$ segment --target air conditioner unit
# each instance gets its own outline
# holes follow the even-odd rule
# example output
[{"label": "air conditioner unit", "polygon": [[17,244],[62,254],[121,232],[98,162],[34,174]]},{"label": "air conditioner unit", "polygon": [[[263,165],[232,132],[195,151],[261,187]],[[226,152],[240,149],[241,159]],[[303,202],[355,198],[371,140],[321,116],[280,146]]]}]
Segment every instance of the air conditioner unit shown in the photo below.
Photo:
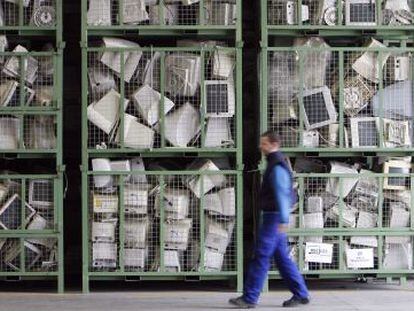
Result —
[{"label": "air conditioner unit", "polygon": [[216,117],[211,117],[207,119],[205,135],[204,147],[210,148],[229,147],[234,146],[234,142],[232,136],[232,131],[230,123],[230,119],[226,118]]},{"label": "air conditioner unit", "polygon": [[194,96],[199,88],[201,76],[201,59],[199,55],[187,53],[173,53],[166,56],[165,61],[165,74],[166,78],[165,85],[165,92],[169,93],[172,97],[179,96]]},{"label": "air conditioner unit", "polygon": [[219,215],[227,217],[232,217],[236,216],[236,206],[235,187],[230,187],[221,190],[217,192],[206,194],[204,198],[204,209],[208,211],[212,215]]},{"label": "air conditioner unit", "polygon": [[209,192],[214,188],[223,186],[226,181],[226,176],[220,173],[220,169],[210,160],[197,160],[191,164],[188,168],[190,170],[206,171],[210,171],[217,172],[217,175],[212,174],[198,175],[198,174],[191,176],[183,176],[182,179],[184,184],[194,193],[197,198],[201,198],[201,196]]},{"label": "air conditioner unit", "polygon": [[192,228],[192,219],[184,219],[182,220],[170,220],[164,223],[165,232],[164,241],[166,249],[179,250],[183,251],[187,250],[191,228]]},{"label": "air conditioner unit", "polygon": [[345,0],[345,24],[348,26],[376,26],[377,22],[376,15],[376,0]]},{"label": "air conditioner unit", "polygon": [[[391,54],[388,52],[381,53],[373,51],[365,51],[352,65],[352,69],[356,71],[360,75],[366,79],[374,83],[378,84],[379,80],[380,72],[382,72]],[[364,47],[368,49],[378,49],[385,48],[387,47],[375,39],[371,39],[370,43]],[[379,58],[381,54],[381,64]]]},{"label": "air conditioner unit", "polygon": [[[134,105],[144,120],[151,126],[158,122],[161,117],[160,114],[161,98],[162,98],[161,94],[153,89],[148,85],[142,85],[137,91],[132,94]],[[174,104],[171,100],[164,96],[164,115],[168,113],[174,106]]]},{"label": "air conditioner unit", "polygon": [[149,195],[147,189],[140,185],[128,184],[124,186],[124,198],[125,212],[127,213],[141,215],[146,215],[148,212],[148,205]]},{"label": "air conditioner unit", "polygon": [[377,148],[379,145],[379,118],[375,117],[358,117],[356,118],[350,118],[351,130],[352,148]]},{"label": "air conditioner unit", "polygon": [[396,121],[389,119],[383,119],[384,133],[384,143],[386,148],[403,147],[409,147],[412,145],[410,132],[411,134],[410,121]]},{"label": "air conditioner unit", "polygon": [[[164,192],[164,199],[163,208],[165,213],[165,217],[169,219],[181,220],[187,218],[190,208],[190,194],[188,190],[170,188],[166,188]],[[155,201],[155,208],[158,214],[160,213],[161,207],[161,199],[160,195],[157,195]]]},{"label": "air conditioner unit", "polygon": [[[8,80],[0,85],[0,106],[20,106],[20,93],[21,91],[19,83],[13,80]],[[29,106],[32,102],[35,96],[35,91],[25,86],[24,91],[23,105]]]},{"label": "air conditioner unit", "polygon": [[34,179],[29,181],[29,204],[33,207],[37,209],[45,209],[47,210],[52,208],[54,204],[54,189],[53,180],[41,179]]},{"label": "air conditioner unit", "polygon": [[204,100],[206,116],[209,117],[233,117],[235,112],[235,94],[234,85],[231,80],[226,81],[216,80],[205,80],[204,83]]},{"label": "air conditioner unit", "polygon": [[[115,178],[111,175],[95,175],[93,176],[94,184],[95,188],[109,188],[113,187],[114,179]],[[92,170],[95,171],[111,171],[111,164],[109,159],[101,158],[94,158],[96,159],[92,159]]]},{"label": "air conditioner unit", "polygon": [[[119,106],[121,103],[121,96],[119,93],[112,89],[104,96],[100,100],[89,105],[87,109],[88,120],[107,134],[110,135],[119,120]],[[123,99],[124,110],[126,109],[129,103],[129,100]]]},{"label": "air conditioner unit", "polygon": [[[354,178],[348,177],[350,178],[342,178],[342,191],[340,191],[340,178],[336,177],[332,177],[328,179],[326,187],[326,192],[327,192],[337,197],[346,198],[350,193],[354,187],[358,182],[358,177]],[[358,175],[358,170],[351,166],[347,165],[343,163],[335,162],[331,162],[331,167],[330,174],[345,174]]]},{"label": "air conditioner unit", "polygon": [[29,123],[27,131],[25,134],[26,148],[29,149],[48,149],[48,150],[56,148],[56,139],[55,118],[50,116],[33,116]]},{"label": "air conditioner unit", "polygon": [[[102,55],[100,61],[109,68],[114,71],[115,74],[129,84],[137,69],[143,52],[139,50],[140,47],[137,43],[122,39],[116,38],[103,38],[104,46],[106,48],[114,48],[120,50],[115,52],[111,51],[105,51]],[[123,60],[124,68],[123,77],[121,77],[121,67],[122,53],[124,56]],[[131,51],[134,47],[136,50]],[[126,51],[124,48],[130,49]]]},{"label": "air conditioner unit", "polygon": [[109,26],[112,24],[111,19],[112,0],[89,0],[88,5],[89,3],[89,8],[87,14],[87,21],[88,25],[93,26]]},{"label": "air conditioner unit", "polygon": [[34,0],[32,8],[32,14],[30,24],[39,27],[51,27],[55,25],[56,21],[56,11],[54,5],[55,5],[53,0]]},{"label": "air conditioner unit", "polygon": [[233,73],[235,66],[235,52],[232,50],[225,50],[219,47],[213,52],[212,67],[213,65],[212,72],[212,76],[219,79],[233,79]]},{"label": "air conditioner unit", "polygon": [[210,249],[209,248],[205,248],[204,255],[204,270],[207,272],[218,272],[222,270],[224,261],[224,254],[218,252]]},{"label": "air conditioner unit", "polygon": [[123,13],[123,20],[124,24],[138,24],[149,20],[149,16],[147,11],[146,10],[146,5],[145,0],[124,0]]},{"label": "air conditioner unit", "polygon": [[409,188],[410,179],[409,175],[411,174],[412,164],[404,161],[392,160],[384,163],[384,174],[388,175],[389,174],[402,174],[407,175],[407,177],[401,176],[403,177],[387,176],[384,179],[383,188],[389,190],[405,190]]},{"label": "air conditioner unit", "polygon": [[148,218],[143,218],[141,219],[137,218],[135,219],[131,218],[127,218],[124,223],[125,237],[125,246],[133,248],[147,248],[148,239],[149,223]]},{"label": "air conditioner unit", "polygon": [[[33,84],[37,78],[38,74],[39,64],[37,59],[31,56],[12,56],[7,59],[2,71],[7,76],[15,78],[20,78],[21,70],[20,65],[23,64],[24,75],[24,79],[28,84]],[[28,53],[27,49],[20,45],[17,45],[13,51],[15,53]]]},{"label": "air conditioner unit", "polygon": [[92,250],[92,266],[99,269],[110,268],[116,268],[117,262],[117,244],[113,243],[93,243]]},{"label": "air conditioner unit", "polygon": [[101,68],[96,66],[88,68],[88,73],[89,83],[92,93],[94,96],[107,93],[111,91],[116,89],[117,87],[113,74],[109,70]]},{"label": "air conditioner unit", "polygon": [[200,130],[200,115],[198,111],[187,101],[185,104],[172,112],[165,117],[164,122],[164,127],[165,139],[169,141],[174,147],[187,147],[193,138],[197,135]]},{"label": "air conditioner unit", "polygon": [[144,269],[145,267],[146,262],[148,258],[148,253],[147,249],[139,248],[128,248],[124,249],[124,264],[125,268],[135,268]]},{"label": "air conditioner unit", "polygon": [[303,94],[304,122],[307,129],[308,130],[319,128],[337,122],[337,113],[335,107],[333,103],[330,89],[326,86],[320,88],[309,90],[305,90]]},{"label": "air conditioner unit", "polygon": [[[23,218],[21,218],[22,214],[22,203],[21,199],[18,194],[15,194],[9,198],[2,206],[0,210],[0,228],[7,230],[13,230],[22,229]],[[26,224],[36,213],[36,212],[30,205],[25,202],[24,204],[25,208],[25,220]]]},{"label": "air conditioner unit", "polygon": [[92,225],[92,241],[95,242],[100,242],[111,243],[115,242],[116,236],[115,238],[117,222],[115,221],[106,221],[104,222],[93,222]]},{"label": "air conditioner unit", "polygon": [[20,119],[16,118],[0,117],[0,150],[11,149],[18,149],[21,142],[20,131],[20,123],[21,125]]},{"label": "air conditioner unit", "polygon": [[[131,164],[131,170],[134,171],[140,171],[144,172],[145,170],[145,166],[142,158],[138,157],[134,158],[133,158],[130,160]],[[133,184],[146,184],[147,182],[147,176],[144,174],[131,174],[130,181]]]},{"label": "air conditioner unit", "polygon": [[93,200],[93,212],[98,214],[103,213],[118,213],[118,206],[119,202],[118,197],[117,195],[101,194],[94,193],[92,194]]},{"label": "air conditioner unit", "polygon": [[[155,132],[150,128],[138,122],[138,118],[128,114],[124,114],[124,138],[123,143],[126,148],[141,149],[152,149],[154,142],[154,138]],[[116,136],[114,140],[117,143],[122,143],[120,138],[121,132],[119,127]]]}]

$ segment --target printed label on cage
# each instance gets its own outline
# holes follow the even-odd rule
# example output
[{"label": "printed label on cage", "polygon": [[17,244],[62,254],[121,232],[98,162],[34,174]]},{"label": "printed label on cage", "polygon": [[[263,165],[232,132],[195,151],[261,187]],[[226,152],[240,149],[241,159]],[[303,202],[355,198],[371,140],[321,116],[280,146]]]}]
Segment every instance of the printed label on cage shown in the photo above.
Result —
[{"label": "printed label on cage", "polygon": [[305,252],[305,261],[309,263],[325,263],[330,264],[332,263],[333,251],[333,244],[317,243],[306,243]]},{"label": "printed label on cage", "polygon": [[374,268],[374,253],[372,248],[368,248],[364,249],[347,249],[346,251],[347,263],[347,267],[352,269],[355,268]]}]

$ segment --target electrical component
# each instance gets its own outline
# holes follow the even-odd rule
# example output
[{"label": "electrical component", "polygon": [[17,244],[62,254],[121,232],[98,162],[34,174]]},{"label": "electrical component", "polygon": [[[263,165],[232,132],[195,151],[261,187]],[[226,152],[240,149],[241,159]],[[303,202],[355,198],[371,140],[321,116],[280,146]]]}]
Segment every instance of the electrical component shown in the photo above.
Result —
[{"label": "electrical component", "polygon": [[[39,63],[37,59],[31,56],[10,56],[6,61],[2,71],[7,76],[15,78],[19,78],[22,71],[21,64],[23,64],[24,75],[24,79],[27,83],[32,84],[34,83],[38,76]],[[13,51],[15,53],[28,53],[28,50],[24,47],[18,44]]]},{"label": "electrical component", "polygon": [[348,26],[374,26],[377,24],[376,13],[376,0],[345,0],[345,24]]},{"label": "electrical component", "polygon": [[413,14],[409,5],[408,0],[386,0],[383,13],[384,19],[384,24],[389,25],[395,26],[404,25],[409,25],[413,23]]},{"label": "electrical component", "polygon": [[148,218],[137,219],[127,218],[124,223],[125,237],[125,245],[130,248],[140,248],[145,249],[147,246],[149,223]]},{"label": "electrical component", "polygon": [[209,248],[205,248],[204,255],[204,270],[207,272],[217,272],[222,270],[224,259],[224,254],[218,252],[210,249]]},{"label": "electrical component", "polygon": [[217,117],[211,117],[207,119],[207,124],[205,134],[205,138],[204,147],[216,148],[221,147],[229,147],[234,146],[234,142],[232,137],[232,133],[230,125],[230,120],[227,118]]},{"label": "electrical component", "polygon": [[352,148],[375,148],[379,146],[379,118],[375,117],[357,117],[355,118],[350,118],[351,130]]},{"label": "electrical component", "polygon": [[56,21],[56,13],[55,9],[53,5],[54,0],[34,0],[32,10],[31,24],[38,27],[51,27],[55,25]]},{"label": "electrical component", "polygon": [[319,132],[316,130],[311,130],[309,131],[304,131],[303,134],[303,147],[314,148],[318,148],[319,146]]},{"label": "electrical component", "polygon": [[111,19],[111,11],[112,3],[111,5],[112,0],[89,0],[89,4],[88,2],[89,8],[87,14],[87,21],[88,25],[93,26],[109,26],[112,24]]},{"label": "electrical component", "polygon": [[126,184],[124,187],[124,198],[125,212],[128,213],[140,215],[146,215],[148,212],[148,196],[149,198],[148,190],[143,188],[142,186],[130,184]]},{"label": "electrical component", "polygon": [[[379,82],[380,73],[382,72],[391,54],[388,52],[380,54],[380,52],[366,51],[358,58],[355,61],[352,65],[352,69],[356,71],[360,75],[366,79],[374,83],[378,84]],[[379,49],[383,48],[386,49],[386,46],[374,39],[372,37],[370,41],[365,47],[368,49]],[[381,61],[379,58],[381,55]]]},{"label": "electrical component", "polygon": [[[22,223],[23,221],[21,217],[22,212],[22,203],[21,199],[18,194],[15,194],[9,198],[2,206],[0,210],[0,228],[7,230],[16,230],[22,227]],[[34,216],[36,212],[30,205],[25,202],[24,204],[25,208],[25,222],[27,222]]]},{"label": "electrical component", "polygon": [[117,262],[117,244],[113,243],[92,243],[92,266],[95,268],[99,268],[103,269],[106,268],[116,268]]},{"label": "electrical component", "polygon": [[360,75],[357,75],[345,78],[344,83],[344,110],[345,114],[351,117],[354,117],[368,105],[375,92],[375,87],[366,80]]},{"label": "electrical component", "polygon": [[304,122],[307,129],[308,130],[319,128],[328,125],[337,121],[337,113],[335,107],[333,103],[330,89],[326,86],[311,90],[305,90],[303,94]]},{"label": "electrical component", "polygon": [[54,203],[54,189],[52,180],[42,179],[34,179],[29,181],[29,205],[37,209],[49,209],[53,207]]},{"label": "electrical component", "polygon": [[[183,183],[192,191],[197,198],[201,198],[201,196],[209,192],[216,187],[221,187],[226,181],[226,177],[222,174],[220,174],[220,169],[210,160],[195,160],[188,168],[188,170],[196,170],[200,171],[200,175],[197,174],[193,175],[183,176],[182,179]],[[202,174],[203,171],[210,172],[217,172],[217,174]]]},{"label": "electrical component", "polygon": [[147,249],[137,248],[125,248],[124,251],[124,267],[127,268],[135,268],[144,269],[145,267],[146,262],[148,258],[148,253]]},{"label": "electrical component", "polygon": [[[293,0],[292,1],[280,0],[273,0],[268,8],[268,16],[269,24],[278,25],[293,25],[297,24],[298,20],[297,18],[298,14],[297,2]],[[302,22],[305,22],[309,20],[309,6],[301,4],[301,10]]]},{"label": "electrical component", "polygon": [[234,84],[230,80],[226,81],[214,80],[205,80],[204,83],[204,99],[206,114],[207,117],[232,117],[235,112],[235,99]]},{"label": "electrical component", "polygon": [[166,249],[181,250],[183,251],[187,250],[189,239],[190,231],[192,227],[192,219],[183,219],[181,220],[169,220],[164,223],[165,233],[164,241]]},{"label": "electrical component", "polygon": [[232,50],[225,50],[217,46],[213,54],[212,61],[213,65],[212,66],[212,76],[218,79],[226,79],[233,80],[233,77],[232,77],[235,65],[235,52]]},{"label": "electrical component", "polygon": [[[119,93],[112,89],[104,96],[97,102],[94,102],[87,107],[88,120],[107,134],[110,135],[112,131],[116,125],[119,119],[119,107],[121,100],[121,96]],[[124,108],[125,110],[128,106],[129,100],[123,98]]]},{"label": "electrical component", "polygon": [[123,7],[123,20],[124,24],[138,24],[149,20],[149,16],[147,11],[146,10],[146,5],[145,0],[124,0]]},{"label": "electrical component", "polygon": [[391,55],[388,62],[387,63],[387,67],[385,72],[389,75],[389,79],[395,81],[402,81],[409,80],[412,75],[411,72],[412,72],[411,65],[411,55]]},{"label": "electrical component", "polygon": [[165,92],[169,93],[172,97],[179,96],[195,96],[196,93],[200,85],[200,80],[201,60],[199,55],[184,53],[173,53],[165,56],[165,74],[166,78],[165,85]]},{"label": "electrical component", "polygon": [[384,132],[384,141],[385,147],[389,148],[400,147],[410,147],[412,144],[410,134],[410,126],[409,121],[396,121],[383,118]]},{"label": "electrical component", "polygon": [[110,221],[98,222],[93,222],[92,225],[92,241],[95,242],[100,242],[111,243],[115,242],[116,221],[115,221],[111,219]]},{"label": "electrical component", "polygon": [[[135,73],[137,69],[143,52],[139,50],[140,46],[136,43],[131,41],[126,40],[117,38],[103,38],[104,48],[114,48],[120,50],[115,52],[111,51],[105,51],[102,55],[100,61],[105,65],[111,69],[119,78],[124,80],[125,82],[129,83]],[[123,77],[121,77],[121,66],[122,54],[123,56],[123,62],[124,68]],[[124,47],[130,50],[123,50]],[[135,48],[136,50],[130,51]]]},{"label": "electrical component", "polygon": [[225,26],[234,25],[237,19],[237,8],[236,4],[214,0],[205,0],[204,4],[206,11],[206,16],[205,18],[207,23],[211,25],[221,25]]},{"label": "electrical component", "polygon": [[229,217],[234,217],[236,214],[236,206],[235,187],[225,188],[220,190],[220,191],[207,194],[204,197],[204,209],[209,212],[210,215],[219,215]]},{"label": "electrical component", "polygon": [[[392,174],[402,174],[407,175],[411,174],[412,164],[404,161],[396,160],[392,160],[384,163],[384,169],[383,171],[385,175]],[[405,190],[409,188],[410,182],[410,177],[404,177],[386,176],[384,180],[383,188],[389,190]]]},{"label": "electrical component", "polygon": [[[154,138],[155,132],[150,128],[138,122],[138,118],[132,115],[124,113],[124,120],[123,143],[126,148],[141,149],[149,149],[153,147],[154,142]],[[114,142],[122,144],[121,138],[121,127],[119,127],[115,138]]]},{"label": "electrical component", "polygon": [[227,248],[230,242],[231,235],[228,231],[223,225],[218,222],[212,220],[206,225],[205,242],[205,246],[212,250],[214,250],[221,254],[225,254]]},{"label": "electrical component", "polygon": [[[165,188],[163,196],[163,205],[162,207],[165,213],[165,218],[169,219],[180,220],[187,218],[189,213],[190,203],[190,194],[188,190],[177,189],[169,188]],[[161,199],[160,195],[156,195],[155,208],[159,214],[160,213],[161,207]]]},{"label": "electrical component", "polygon": [[[159,121],[160,117],[161,94],[153,89],[148,85],[142,85],[137,91],[132,94],[134,105],[144,120],[151,126],[152,126]],[[164,96],[164,114],[167,114],[174,107],[174,103],[168,98]]]},{"label": "electrical component", "polygon": [[175,147],[187,147],[193,138],[197,135],[200,130],[200,116],[199,111],[196,110],[193,105],[188,102],[186,103],[166,116],[164,120],[164,134],[166,139]]},{"label": "electrical component", "polygon": [[114,213],[114,214],[118,212],[118,205],[119,203],[118,196],[105,194],[105,195],[93,193],[93,209],[94,213]]}]

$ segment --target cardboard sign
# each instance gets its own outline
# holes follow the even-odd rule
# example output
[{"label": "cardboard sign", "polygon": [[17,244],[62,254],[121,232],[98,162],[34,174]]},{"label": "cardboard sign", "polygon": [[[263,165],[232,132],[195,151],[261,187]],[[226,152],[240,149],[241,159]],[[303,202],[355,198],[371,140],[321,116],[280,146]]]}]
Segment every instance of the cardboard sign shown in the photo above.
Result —
[{"label": "cardboard sign", "polygon": [[306,243],[305,252],[305,261],[309,263],[325,263],[330,264],[332,263],[333,251],[333,244],[317,243]]},{"label": "cardboard sign", "polygon": [[368,248],[364,249],[347,249],[346,252],[347,263],[347,267],[352,269],[365,268],[374,268],[374,252],[373,248]]}]

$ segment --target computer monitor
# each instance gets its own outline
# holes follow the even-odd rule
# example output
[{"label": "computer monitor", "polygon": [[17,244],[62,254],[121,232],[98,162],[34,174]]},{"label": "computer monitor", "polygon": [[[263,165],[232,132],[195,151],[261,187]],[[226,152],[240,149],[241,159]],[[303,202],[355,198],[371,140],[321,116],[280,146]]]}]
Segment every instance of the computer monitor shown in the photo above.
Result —
[{"label": "computer monitor", "polygon": [[206,115],[208,117],[230,117],[234,116],[235,110],[235,97],[234,84],[229,81],[217,80],[206,80],[204,83],[204,99]]},{"label": "computer monitor", "polygon": [[304,122],[307,129],[308,130],[319,128],[336,122],[337,118],[337,113],[335,107],[333,103],[331,92],[327,86],[322,87],[310,90],[305,90],[303,93]]},{"label": "computer monitor", "polygon": [[[384,163],[384,174],[402,174],[407,175],[411,174],[412,164],[407,162],[398,160],[392,160]],[[405,176],[397,177],[393,176],[389,176],[384,178],[384,189],[391,190],[405,190],[409,188],[410,180],[410,176],[404,177]]]},{"label": "computer monitor", "polygon": [[[22,202],[20,196],[17,194],[15,194],[9,198],[0,210],[0,227],[6,230],[14,230],[18,229],[22,227],[21,210],[22,212]],[[25,213],[26,221],[34,216],[36,212],[29,204],[25,203]]]},{"label": "computer monitor", "polygon": [[379,118],[375,117],[358,117],[356,118],[350,118],[351,132],[352,148],[374,148],[379,146]]},{"label": "computer monitor", "polygon": [[345,22],[347,26],[375,26],[377,22],[376,15],[376,0],[345,0]]},{"label": "computer monitor", "polygon": [[396,121],[388,119],[383,119],[384,129],[384,139],[385,147],[389,148],[398,147],[409,147],[412,145],[410,131],[410,125],[409,121]]},{"label": "computer monitor", "polygon": [[35,208],[42,209],[48,209],[53,207],[54,201],[54,189],[52,180],[41,179],[29,180],[29,204]]}]

